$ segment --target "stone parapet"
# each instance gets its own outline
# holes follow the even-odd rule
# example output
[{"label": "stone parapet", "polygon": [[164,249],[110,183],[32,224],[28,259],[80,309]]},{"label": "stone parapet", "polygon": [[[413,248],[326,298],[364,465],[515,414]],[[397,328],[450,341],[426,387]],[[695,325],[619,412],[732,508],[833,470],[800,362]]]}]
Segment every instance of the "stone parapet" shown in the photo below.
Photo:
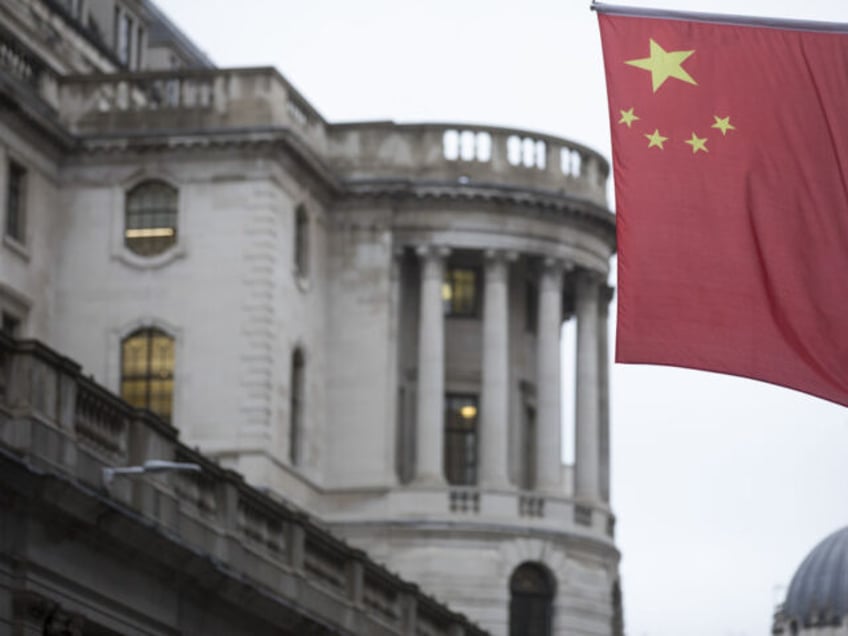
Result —
[{"label": "stone parapet", "polygon": [[382,490],[325,490],[320,517],[331,524],[406,523],[412,522],[446,526],[461,522],[472,527],[492,527],[508,533],[533,533],[563,537],[570,536],[595,544],[598,550],[604,553],[614,551],[614,517],[607,506],[580,503],[570,496],[515,489],[492,489],[463,486],[424,487],[413,486]]},{"label": "stone parapet", "polygon": [[332,125],[329,130],[327,157],[332,167],[355,186],[382,180],[390,187],[392,181],[481,186],[496,184],[500,189],[512,187],[526,190],[570,195],[602,206],[606,205],[606,182],[610,166],[599,153],[577,143],[557,137],[518,129],[451,123],[437,123],[398,125],[392,122],[364,122]]},{"label": "stone parapet", "polygon": [[[417,586],[404,581],[321,527],[306,514],[248,485],[239,474],[222,468],[198,452],[180,443],[175,430],[149,412],[135,409],[82,375],[79,365],[34,341],[16,341],[0,333],[0,459],[9,490],[24,482],[14,476],[29,472],[31,483],[44,482],[38,506],[54,507],[84,526],[87,522],[102,533],[114,526],[113,541],[132,541],[142,533],[152,533],[171,553],[183,551],[215,570],[230,592],[242,584],[262,591],[273,605],[302,615],[305,629],[312,617],[323,617],[311,633],[471,636],[486,633],[464,618],[422,593]],[[163,472],[116,478],[111,485],[103,481],[103,468],[142,464],[151,459],[198,464],[200,472]],[[162,567],[174,567],[152,552],[148,560]],[[24,489],[3,496],[26,497],[29,490]],[[202,576],[199,567],[183,576]],[[54,502],[48,494],[65,493]]]},{"label": "stone parapet", "polygon": [[572,197],[605,207],[609,164],[600,154],[580,144],[554,136],[510,128],[448,123],[398,125],[392,122],[328,123],[279,72],[270,67],[160,71],[64,76],[50,95],[63,125],[74,135],[100,139],[132,138],[169,136],[190,138],[193,134],[249,136],[282,129],[292,132],[309,151],[352,188],[394,186],[399,182],[438,185],[496,186],[500,190],[517,189]]}]

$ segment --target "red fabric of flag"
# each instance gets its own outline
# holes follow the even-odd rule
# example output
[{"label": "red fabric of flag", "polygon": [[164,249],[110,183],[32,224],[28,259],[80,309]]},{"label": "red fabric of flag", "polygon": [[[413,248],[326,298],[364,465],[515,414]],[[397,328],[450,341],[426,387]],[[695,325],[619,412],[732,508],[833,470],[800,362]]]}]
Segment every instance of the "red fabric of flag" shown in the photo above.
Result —
[{"label": "red fabric of flag", "polygon": [[848,406],[848,35],[832,32],[638,16],[600,14],[611,123],[617,216],[619,301],[616,361],[667,364],[750,377],[799,390]]}]

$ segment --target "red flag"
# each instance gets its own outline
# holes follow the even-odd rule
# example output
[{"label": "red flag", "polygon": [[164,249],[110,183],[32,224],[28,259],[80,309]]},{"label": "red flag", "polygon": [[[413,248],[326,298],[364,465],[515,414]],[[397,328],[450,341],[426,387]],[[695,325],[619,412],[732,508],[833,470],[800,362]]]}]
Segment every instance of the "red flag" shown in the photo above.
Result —
[{"label": "red flag", "polygon": [[609,99],[617,209],[619,302],[616,361],[675,365],[749,377],[793,388],[848,406],[848,44],[848,35],[832,24],[729,21],[705,16],[626,10],[598,5]]}]

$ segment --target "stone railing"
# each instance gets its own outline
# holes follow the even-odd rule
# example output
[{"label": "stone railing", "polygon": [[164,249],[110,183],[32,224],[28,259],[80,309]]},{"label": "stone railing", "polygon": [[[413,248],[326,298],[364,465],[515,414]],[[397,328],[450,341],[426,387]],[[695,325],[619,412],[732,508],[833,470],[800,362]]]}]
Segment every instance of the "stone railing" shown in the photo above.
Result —
[{"label": "stone railing", "polygon": [[505,186],[558,194],[567,193],[605,207],[609,165],[601,155],[582,145],[553,136],[514,129],[458,124],[428,124],[400,125],[389,122],[330,124],[272,67],[164,71],[68,76],[61,79],[58,90],[61,122],[73,133],[95,137],[175,135],[199,133],[211,138],[220,133],[252,134],[286,129],[328,165],[333,172],[353,185],[365,182],[419,182],[449,185]]},{"label": "stone railing", "polygon": [[513,129],[453,124],[432,124],[398,125],[391,122],[335,124],[329,128],[328,160],[337,173],[354,182],[377,180],[426,181],[473,186],[495,184],[558,193],[566,192],[605,206],[606,181],[610,168],[602,156],[586,147],[561,138]]},{"label": "stone railing", "polygon": [[410,519],[423,520],[435,524],[454,524],[458,522],[475,524],[493,524],[502,529],[512,528],[520,534],[529,530],[544,532],[577,535],[596,542],[601,546],[613,547],[615,517],[607,505],[600,502],[592,504],[578,502],[571,493],[549,493],[508,488],[487,489],[483,487],[450,485],[440,486],[411,486],[380,490],[336,489],[327,492],[332,496],[318,503],[324,506],[320,516],[328,523],[342,528],[362,522],[374,522],[374,509],[378,506],[391,521]]},{"label": "stone railing", "polygon": [[[247,485],[239,474],[226,470],[178,441],[176,430],[150,413],[134,409],[82,375],[80,366],[33,341],[15,341],[0,333],[0,452],[20,458],[35,475],[53,475],[64,483],[76,485],[85,496],[95,496],[111,511],[123,511],[128,524],[140,519],[176,545],[183,546],[258,586],[287,606],[300,607],[305,617],[318,615],[337,626],[338,633],[459,636],[477,636],[485,633],[466,619],[427,597],[413,584],[405,582],[313,522],[307,515]],[[199,464],[201,472],[168,472],[117,478],[110,485],[103,482],[102,468],[143,464],[148,458]]]},{"label": "stone railing", "polygon": [[41,61],[38,57],[15,36],[4,28],[0,27],[0,72],[26,87],[30,90],[34,90],[43,100],[53,108],[57,108],[57,78]]},{"label": "stone railing", "polygon": [[316,153],[323,154],[326,124],[318,112],[272,67],[255,68],[133,72],[102,75],[75,75],[62,78],[59,90],[61,120],[73,133],[99,136],[146,133],[189,134],[196,132],[212,136],[217,132],[235,131],[244,132],[285,128],[293,130]]}]

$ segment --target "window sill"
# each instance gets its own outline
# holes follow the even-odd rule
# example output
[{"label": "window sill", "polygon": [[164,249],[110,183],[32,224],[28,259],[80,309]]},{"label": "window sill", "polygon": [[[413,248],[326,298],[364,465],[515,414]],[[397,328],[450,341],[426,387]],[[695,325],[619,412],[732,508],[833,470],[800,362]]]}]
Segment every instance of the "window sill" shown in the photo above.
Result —
[{"label": "window sill", "polygon": [[17,254],[21,258],[29,263],[31,256],[30,251],[27,246],[20,242],[16,239],[8,235],[3,235],[3,244],[11,251]]},{"label": "window sill", "polygon": [[112,255],[113,259],[118,260],[131,267],[141,270],[157,269],[165,266],[179,259],[184,258],[187,254],[185,247],[178,243],[162,253],[152,256],[142,256],[130,251],[122,243],[119,249],[115,250]]}]

